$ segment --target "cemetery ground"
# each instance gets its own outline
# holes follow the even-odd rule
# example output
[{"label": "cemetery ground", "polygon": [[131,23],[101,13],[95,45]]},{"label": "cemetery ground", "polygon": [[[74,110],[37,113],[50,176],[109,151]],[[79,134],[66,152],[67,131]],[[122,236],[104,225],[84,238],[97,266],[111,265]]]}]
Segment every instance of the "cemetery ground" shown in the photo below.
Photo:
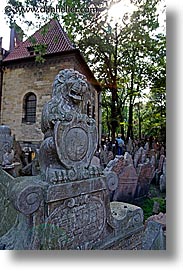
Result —
[{"label": "cemetery ground", "polygon": [[139,200],[139,202],[135,204],[139,206],[143,209],[144,215],[144,222],[151,216],[159,213],[154,213],[153,210],[154,202],[156,202],[160,205],[159,206],[158,212],[166,213],[166,193],[164,192],[160,192],[158,186],[151,184],[148,196]]}]

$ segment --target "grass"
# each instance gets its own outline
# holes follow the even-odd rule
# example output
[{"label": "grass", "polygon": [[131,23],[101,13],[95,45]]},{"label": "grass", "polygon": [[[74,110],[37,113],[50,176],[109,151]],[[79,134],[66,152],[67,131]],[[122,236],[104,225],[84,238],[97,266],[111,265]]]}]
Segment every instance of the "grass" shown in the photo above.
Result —
[{"label": "grass", "polygon": [[155,201],[159,203],[160,206],[159,211],[159,212],[166,213],[166,200],[163,198],[155,197],[153,198],[145,198],[142,203],[141,206],[142,210],[143,208],[144,216],[144,221],[149,217],[153,215],[154,214],[153,211],[153,206]]},{"label": "grass", "polygon": [[142,202],[141,202],[139,206],[143,209],[144,215],[144,221],[149,217],[153,215],[153,208],[154,202],[158,202],[159,204],[159,212],[166,213],[166,195],[165,193],[161,193],[158,188],[154,185],[151,185],[150,192],[150,197],[144,198]]}]

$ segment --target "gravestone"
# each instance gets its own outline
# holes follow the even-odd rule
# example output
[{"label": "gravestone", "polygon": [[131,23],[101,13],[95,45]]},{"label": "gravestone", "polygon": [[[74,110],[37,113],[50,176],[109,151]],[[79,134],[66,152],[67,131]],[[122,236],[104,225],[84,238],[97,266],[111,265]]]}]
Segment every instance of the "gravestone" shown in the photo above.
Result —
[{"label": "gravestone", "polygon": [[154,165],[151,164],[148,159],[147,159],[146,163],[142,164],[139,164],[137,168],[138,180],[136,192],[135,197],[138,198],[142,197],[147,195],[149,191],[150,185],[151,182],[154,177],[155,168]]},{"label": "gravestone", "polygon": [[160,178],[160,177],[163,171],[163,165],[165,158],[165,156],[163,155],[161,155],[158,163],[158,167],[155,172],[156,183],[158,186]]},{"label": "gravestone", "polygon": [[17,212],[11,204],[9,199],[8,196],[8,192],[10,185],[14,184],[13,183],[13,179],[15,179],[7,173],[0,167],[0,222],[0,237],[4,235],[13,225],[15,222],[17,216]]},{"label": "gravestone", "polygon": [[132,154],[133,152],[133,143],[131,138],[129,136],[128,142],[126,146],[127,148],[126,149],[129,154]]},{"label": "gravestone", "polygon": [[145,229],[143,237],[142,245],[142,249],[145,250],[165,250],[166,248],[166,214],[164,214],[160,212],[158,215],[154,215],[148,218],[145,222]]},{"label": "gravestone", "polygon": [[134,201],[135,191],[136,193],[137,183],[138,177],[135,169],[133,165],[133,161],[131,156],[130,154],[126,152],[124,156],[118,157],[113,161],[110,162],[107,166],[105,170],[106,171],[112,171],[116,173],[118,177],[118,186],[114,192],[113,193],[112,200],[115,201],[121,201],[131,203]]},{"label": "gravestone", "polygon": [[134,159],[134,167],[136,168],[140,162],[141,164],[142,162],[142,155],[144,160],[144,151],[143,147],[141,147],[135,152]]},{"label": "gravestone", "polygon": [[152,210],[153,214],[158,214],[159,213],[160,205],[157,201],[154,201],[153,208],[153,212]]},{"label": "gravestone", "polygon": [[12,136],[11,135],[11,130],[8,126],[4,125],[0,125],[0,166],[11,175],[15,177],[16,177],[17,173],[16,172],[16,168],[21,164],[19,163],[15,163],[14,159],[15,155],[14,149],[13,148],[14,140]]},{"label": "gravestone", "polygon": [[13,137],[11,135],[11,130],[8,126],[4,125],[0,125],[0,164],[1,166],[3,162],[3,158],[4,154],[5,154],[10,152],[13,146]]},{"label": "gravestone", "polygon": [[11,201],[15,208],[19,213],[18,217],[10,230],[0,238],[0,247],[7,249],[67,250],[114,249],[141,249],[141,240],[143,232],[143,211],[139,207],[119,202],[110,203],[110,191],[117,189],[118,183],[116,174],[112,171],[107,171],[103,172],[99,166],[92,163],[92,159],[97,147],[97,130],[95,120],[88,117],[85,113],[81,113],[81,104],[89,90],[89,86],[85,77],[79,73],[73,70],[62,70],[56,77],[53,86],[52,98],[43,108],[41,127],[44,134],[44,140],[41,145],[39,153],[39,158],[41,175],[29,177],[22,177],[14,179],[8,194]]},{"label": "gravestone", "polygon": [[164,158],[163,167],[163,172],[161,176],[160,177],[159,183],[160,187],[160,191],[163,192],[167,191],[166,190],[166,158]]}]

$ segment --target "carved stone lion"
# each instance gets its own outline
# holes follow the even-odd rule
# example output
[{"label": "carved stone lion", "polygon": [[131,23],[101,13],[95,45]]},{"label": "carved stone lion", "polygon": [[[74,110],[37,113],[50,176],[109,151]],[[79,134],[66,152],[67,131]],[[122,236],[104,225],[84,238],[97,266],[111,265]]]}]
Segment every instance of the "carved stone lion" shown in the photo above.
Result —
[{"label": "carved stone lion", "polygon": [[44,105],[42,114],[41,129],[45,136],[50,135],[51,130],[51,136],[55,124],[57,120],[64,121],[71,121],[75,113],[81,114],[81,105],[84,96],[89,89],[89,85],[88,85],[86,77],[78,72],[71,69],[66,69],[61,71],[60,71],[58,75],[56,76],[53,84],[52,97],[50,101]]},{"label": "carved stone lion", "polygon": [[[42,174],[46,175],[48,168],[52,169],[60,169],[63,171],[69,169],[73,171],[69,174],[75,173],[74,168],[78,170],[82,167],[88,168],[97,146],[97,130],[95,120],[82,113],[82,105],[85,95],[91,91],[88,83],[86,77],[78,72],[71,69],[66,69],[59,72],[54,81],[53,86],[52,96],[51,100],[46,103],[43,108],[41,126],[42,131],[44,134],[44,140],[40,149],[40,163]],[[63,178],[67,178],[65,175]]]}]

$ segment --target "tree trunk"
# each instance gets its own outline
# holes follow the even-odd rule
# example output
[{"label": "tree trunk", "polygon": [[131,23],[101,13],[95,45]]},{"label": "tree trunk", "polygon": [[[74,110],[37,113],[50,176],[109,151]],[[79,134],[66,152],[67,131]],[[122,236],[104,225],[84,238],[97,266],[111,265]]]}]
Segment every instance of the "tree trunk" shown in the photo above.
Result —
[{"label": "tree trunk", "polygon": [[130,98],[129,111],[128,127],[127,134],[127,141],[129,138],[129,136],[132,140],[133,138],[133,108],[132,99],[132,95],[130,95]]},{"label": "tree trunk", "polygon": [[133,96],[134,80],[134,71],[132,71],[131,78],[130,96],[129,111],[128,125],[127,136],[127,141],[129,138],[129,136],[132,140],[133,138]]},{"label": "tree trunk", "polygon": [[118,126],[118,116],[116,103],[117,101],[117,90],[118,89],[114,88],[112,90],[112,96],[111,111],[111,131],[112,141],[114,144],[115,140],[116,130]]}]

